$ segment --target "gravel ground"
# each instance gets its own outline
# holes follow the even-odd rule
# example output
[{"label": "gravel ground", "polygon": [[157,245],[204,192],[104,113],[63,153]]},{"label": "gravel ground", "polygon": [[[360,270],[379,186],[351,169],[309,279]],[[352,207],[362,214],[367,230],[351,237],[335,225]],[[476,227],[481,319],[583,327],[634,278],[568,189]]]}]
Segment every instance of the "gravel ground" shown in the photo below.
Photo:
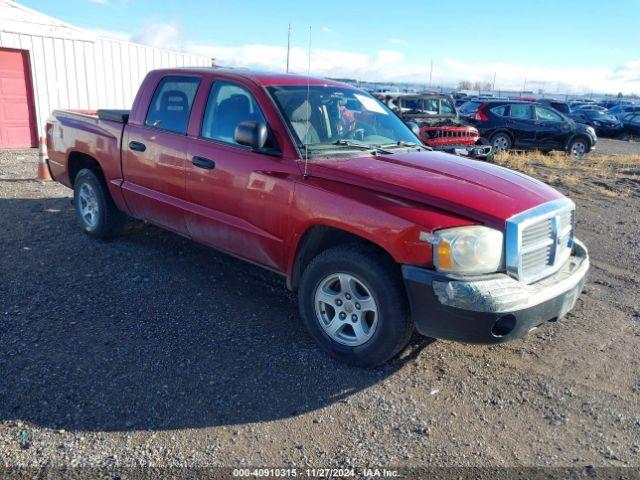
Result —
[{"label": "gravel ground", "polygon": [[[34,180],[35,154],[31,151],[0,152],[0,316],[0,466],[273,466],[423,465],[442,466],[640,466],[639,341],[640,329],[640,184],[615,196],[598,196],[587,181],[572,186],[579,206],[578,235],[590,248],[593,264],[586,290],[566,319],[544,325],[521,340],[497,346],[475,346],[415,337],[407,353],[383,367],[369,370],[348,367],[331,360],[317,349],[298,319],[295,297],[285,289],[283,278],[134,220],[119,239],[108,243],[92,241],[82,233],[75,220],[68,188]],[[610,141],[600,142],[599,153]]]},{"label": "gravel ground", "polygon": [[636,141],[627,141],[605,138],[599,138],[596,147],[595,153],[599,155],[636,155],[640,154],[640,142]]}]

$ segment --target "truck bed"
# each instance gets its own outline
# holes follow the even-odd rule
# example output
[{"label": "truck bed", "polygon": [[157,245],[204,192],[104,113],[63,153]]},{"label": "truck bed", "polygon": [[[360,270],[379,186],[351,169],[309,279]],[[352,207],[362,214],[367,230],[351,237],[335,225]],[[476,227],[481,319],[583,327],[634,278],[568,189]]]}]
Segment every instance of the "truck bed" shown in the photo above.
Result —
[{"label": "truck bed", "polygon": [[121,163],[121,144],[124,127],[128,119],[129,112],[124,110],[54,110],[49,120],[49,126],[47,130],[47,142],[49,153],[49,164],[51,172],[55,180],[71,188],[75,172],[72,160],[75,152],[80,152],[97,160],[101,166],[107,181],[112,189],[111,182],[122,178]]}]

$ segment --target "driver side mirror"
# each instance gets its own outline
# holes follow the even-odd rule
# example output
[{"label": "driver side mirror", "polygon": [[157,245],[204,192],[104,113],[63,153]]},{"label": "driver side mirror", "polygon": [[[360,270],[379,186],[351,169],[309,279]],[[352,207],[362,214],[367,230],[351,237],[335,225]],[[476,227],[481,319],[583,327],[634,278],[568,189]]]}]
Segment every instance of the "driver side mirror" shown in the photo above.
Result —
[{"label": "driver side mirror", "polygon": [[420,130],[419,126],[416,122],[412,121],[408,121],[410,122],[406,122],[406,124],[416,136],[420,137]]},{"label": "driver side mirror", "polygon": [[262,123],[254,121],[243,121],[235,128],[234,139],[236,143],[256,149],[260,149],[264,147],[268,138],[268,130],[266,125]]}]

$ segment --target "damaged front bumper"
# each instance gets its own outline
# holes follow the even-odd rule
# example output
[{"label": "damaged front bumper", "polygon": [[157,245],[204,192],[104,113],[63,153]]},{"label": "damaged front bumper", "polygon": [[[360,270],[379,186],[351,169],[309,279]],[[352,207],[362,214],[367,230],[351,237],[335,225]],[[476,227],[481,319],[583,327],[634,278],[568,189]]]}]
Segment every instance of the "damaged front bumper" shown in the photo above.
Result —
[{"label": "damaged front bumper", "polygon": [[406,265],[402,267],[404,280],[417,330],[422,334],[431,337],[474,343],[499,343],[523,336],[533,328],[547,321],[562,317],[574,307],[577,298],[582,291],[589,266],[588,252],[584,245],[576,239],[571,256],[559,271],[543,280],[527,285],[505,274],[485,275],[481,279],[455,277],[424,268]]},{"label": "damaged front bumper", "polygon": [[478,145],[474,146],[454,145],[446,145],[448,146],[436,147],[431,147],[435,150],[460,156],[470,157],[469,158],[485,159],[491,156],[492,152],[492,147],[489,145]]}]

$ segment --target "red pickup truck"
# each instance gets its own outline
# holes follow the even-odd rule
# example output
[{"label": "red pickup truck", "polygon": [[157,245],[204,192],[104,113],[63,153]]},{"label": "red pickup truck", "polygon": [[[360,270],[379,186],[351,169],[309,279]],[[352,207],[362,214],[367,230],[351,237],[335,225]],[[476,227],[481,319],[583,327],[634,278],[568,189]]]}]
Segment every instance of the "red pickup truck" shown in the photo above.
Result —
[{"label": "red pickup truck", "polygon": [[476,343],[496,343],[523,336],[534,327],[568,313],[582,290],[589,264],[586,247],[574,238],[574,203],[542,182],[504,168],[429,150],[389,108],[364,91],[323,79],[239,70],[186,68],[154,71],[147,75],[130,111],[99,110],[96,114],[55,110],[46,128],[50,170],[55,179],[74,190],[74,201],[80,223],[87,234],[99,239],[115,235],[125,213],[284,275],[289,289],[297,291],[302,319],[317,342],[336,358],[357,365],[375,365],[389,360],[406,346],[414,330],[427,336]]}]

